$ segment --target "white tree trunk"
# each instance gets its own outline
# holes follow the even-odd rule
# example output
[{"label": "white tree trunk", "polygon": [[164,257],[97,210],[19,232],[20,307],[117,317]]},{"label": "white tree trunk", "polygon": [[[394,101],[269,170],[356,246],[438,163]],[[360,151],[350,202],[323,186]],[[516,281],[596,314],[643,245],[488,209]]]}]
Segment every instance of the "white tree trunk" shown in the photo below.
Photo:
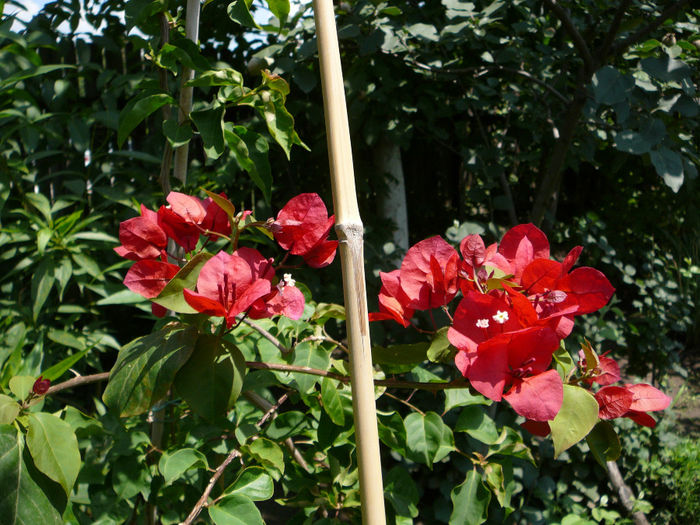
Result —
[{"label": "white tree trunk", "polygon": [[402,254],[406,252],[409,246],[407,208],[405,182],[400,147],[384,137],[376,147],[374,157],[377,173],[386,178],[388,189],[387,193],[380,203],[379,212],[382,217],[392,223],[395,228],[393,233],[392,240],[398,251]]}]

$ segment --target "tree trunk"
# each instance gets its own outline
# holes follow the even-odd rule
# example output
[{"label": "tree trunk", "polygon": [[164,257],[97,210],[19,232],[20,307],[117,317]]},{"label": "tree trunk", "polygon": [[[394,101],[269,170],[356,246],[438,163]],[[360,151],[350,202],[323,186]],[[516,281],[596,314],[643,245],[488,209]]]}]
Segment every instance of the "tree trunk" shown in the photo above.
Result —
[{"label": "tree trunk", "polygon": [[381,200],[379,204],[379,213],[381,217],[394,225],[392,241],[400,254],[407,252],[409,246],[407,206],[404,174],[399,146],[383,137],[374,149],[374,158],[377,174],[384,177],[387,182],[387,193]]}]

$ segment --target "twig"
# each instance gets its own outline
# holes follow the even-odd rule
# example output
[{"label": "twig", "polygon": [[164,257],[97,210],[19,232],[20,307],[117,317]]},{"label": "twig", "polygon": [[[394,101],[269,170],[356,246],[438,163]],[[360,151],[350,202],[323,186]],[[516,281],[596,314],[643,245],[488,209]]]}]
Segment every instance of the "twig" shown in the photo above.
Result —
[{"label": "twig", "polygon": [[385,395],[407,406],[413,410],[414,411],[424,416],[425,416],[425,412],[424,412],[411,403],[406,400],[403,399],[388,392],[385,392]]},{"label": "twig", "polygon": [[612,46],[611,55],[617,55],[622,53],[630,47],[646,37],[661,25],[668,19],[673,17],[687,4],[689,4],[690,0],[680,0],[680,1],[668,7],[654,20],[625,39]]},{"label": "twig", "polygon": [[[265,414],[258,423],[258,426],[262,426],[269,417],[277,417],[275,413],[283,402],[289,397],[289,393],[285,393],[274,405],[254,392],[248,391],[242,393],[243,395],[256,406],[262,410],[266,410]],[[293,457],[302,468],[308,472],[312,472],[308,464],[296,447],[291,437],[289,437],[284,442]]]},{"label": "twig", "polygon": [[310,336],[303,339],[298,343],[309,341],[322,342],[326,342],[331,343],[345,351],[347,354],[348,350],[347,347],[340,342],[328,336],[319,336],[313,335],[315,336]]},{"label": "twig", "polygon": [[625,482],[622,476],[616,461],[606,461],[608,476],[618,494],[622,504],[631,515],[634,521],[635,525],[650,525],[644,513],[638,510],[634,510],[634,495],[629,487]]},{"label": "twig", "polygon": [[241,455],[240,451],[236,449],[231,452],[220,465],[219,465],[209,481],[204,491],[188,516],[180,525],[191,525],[200,513],[203,507],[206,506],[209,496],[214,486],[223,473],[226,468],[233,460]]},{"label": "twig", "polygon": [[546,3],[561,22],[568,34],[570,35],[575,46],[579,52],[584,62],[586,69],[591,73],[597,69],[595,61],[584,39],[573,23],[567,11],[563,8],[554,0],[545,0]]},{"label": "twig", "polygon": [[[345,384],[350,384],[350,377],[324,370],[278,363],[268,363],[252,361],[246,361],[246,365],[250,368],[264,370],[271,370],[296,373],[302,373],[335,379]],[[454,381],[447,383],[419,382],[390,379],[374,380],[374,386],[382,386],[390,388],[411,389],[433,391],[437,391],[449,389],[468,388],[469,384],[465,381]]]},{"label": "twig", "polygon": [[65,389],[71,388],[85,384],[103,381],[109,379],[109,372],[105,372],[96,374],[84,376],[78,376],[63,382],[51,386],[45,395],[52,395]]},{"label": "twig", "polygon": [[603,43],[597,51],[597,55],[602,60],[606,59],[619,29],[625,13],[631,2],[631,0],[623,0],[617,8],[613,21],[606,35]]},{"label": "twig", "polygon": [[265,338],[269,341],[284,354],[290,353],[292,349],[288,348],[281,343],[276,337],[256,323],[248,318],[242,317],[240,321],[252,328],[259,333]]}]

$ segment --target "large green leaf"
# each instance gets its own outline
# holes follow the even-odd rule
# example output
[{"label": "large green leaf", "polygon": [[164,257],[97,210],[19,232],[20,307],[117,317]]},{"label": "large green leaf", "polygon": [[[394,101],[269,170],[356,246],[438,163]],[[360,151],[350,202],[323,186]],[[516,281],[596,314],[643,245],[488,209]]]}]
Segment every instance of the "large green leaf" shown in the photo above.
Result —
[{"label": "large green leaf", "polygon": [[190,448],[182,448],[172,453],[164,452],[159,462],[158,467],[164,479],[166,485],[170,484],[191,468],[195,467],[207,469],[208,465],[206,458],[202,453],[197,450]]},{"label": "large green leaf", "polygon": [[193,112],[189,115],[195,124],[204,144],[204,149],[207,156],[212,159],[216,159],[223,153],[225,144],[223,118],[225,110],[224,106],[218,106]]},{"label": "large green leaf", "polygon": [[621,446],[619,438],[614,428],[610,422],[606,421],[599,421],[586,437],[587,443],[597,462],[604,468],[607,461],[613,461],[617,460],[621,452]]},{"label": "large green leaf", "polygon": [[196,255],[183,267],[178,272],[166,285],[161,292],[153,301],[154,302],[172,311],[179,313],[198,313],[185,301],[183,293],[183,288],[194,290],[196,286],[198,277],[202,267],[213,255],[207,252],[201,252]]},{"label": "large green leaf", "polygon": [[170,95],[162,93],[157,93],[149,95],[134,102],[130,102],[122,111],[119,116],[118,139],[118,143],[120,147],[132,131],[148,116],[166,104],[176,105],[176,102]]},{"label": "large green leaf", "polygon": [[20,406],[15,400],[8,396],[0,393],[0,425],[12,424],[15,419],[19,413],[20,409]]},{"label": "large green leaf", "polygon": [[411,517],[414,518],[418,516],[418,508],[419,494],[416,485],[407,470],[401,466],[396,466],[389,471],[384,477],[384,491],[385,497],[391,504],[395,512],[399,516]]},{"label": "large green leaf", "polygon": [[249,175],[258,188],[262,191],[264,199],[269,203],[271,198],[272,178],[268,155],[269,147],[267,140],[261,135],[242,126],[235,126],[225,123],[225,134],[226,140],[238,163]]},{"label": "large green leaf", "polygon": [[[330,365],[330,353],[319,345],[308,340],[295,346],[293,351],[288,359],[290,363],[295,366],[306,367],[314,369],[327,370]],[[322,378],[319,376],[302,373],[293,373],[292,375],[301,393],[308,393]]]},{"label": "large green leaf", "polygon": [[242,495],[235,494],[223,498],[214,505],[207,509],[211,520],[217,525],[264,525],[264,522],[259,511],[253,502],[248,498]]},{"label": "large green leaf", "polygon": [[274,485],[271,476],[261,467],[254,466],[242,470],[236,480],[223,492],[228,495],[242,495],[254,501],[263,501],[272,497],[274,492]]},{"label": "large green leaf", "polygon": [[[223,340],[213,335],[204,334],[198,337],[194,351],[189,359],[180,369],[175,376],[174,385],[179,395],[183,397],[193,411],[208,420],[212,420],[225,415],[227,411],[233,404],[240,393],[245,367],[244,360],[235,346],[226,347]],[[234,362],[233,353],[237,353],[240,357]]]},{"label": "large green leaf", "polygon": [[284,455],[280,447],[274,442],[265,438],[258,438],[251,443],[241,446],[241,453],[249,455],[259,463],[271,474],[274,479],[279,479],[284,472],[285,468]]},{"label": "large green leaf", "polygon": [[23,459],[16,429],[9,425],[0,425],[0,519],[4,525],[36,525],[38,519],[42,525],[60,525],[64,523],[60,513],[55,508],[39,486],[29,474],[27,466]]},{"label": "large green leaf", "polygon": [[486,521],[488,514],[488,508],[491,497],[491,493],[484,485],[479,474],[474,469],[467,473],[465,481],[461,484],[453,488],[451,492],[451,498],[453,506],[453,510],[449,522],[450,525],[478,525]]},{"label": "large green leaf", "polygon": [[120,351],[103,396],[105,404],[115,410],[122,416],[138,415],[145,412],[166,395],[177,372],[190,356],[194,348],[198,334],[196,328],[173,324],[144,337],[139,338],[124,346]]},{"label": "large green leaf", "polygon": [[621,74],[618,70],[611,66],[604,66],[593,75],[592,82],[594,97],[599,104],[604,104],[611,105],[624,102],[626,101],[628,92],[634,86],[634,82],[633,78]]},{"label": "large green leaf", "polygon": [[680,154],[664,146],[650,152],[650,158],[653,165],[657,172],[663,179],[666,185],[670,187],[674,193],[678,192],[683,184],[684,180],[684,173],[682,159]]},{"label": "large green leaf", "polygon": [[565,384],[562,407],[554,420],[549,423],[554,447],[555,457],[584,438],[591,430],[598,421],[598,404],[593,395],[581,387]]},{"label": "large green leaf", "polygon": [[58,417],[48,413],[38,412],[28,414],[28,428],[26,442],[36,467],[47,476],[61,485],[69,496],[79,472],[81,464],[81,458],[76,437],[70,425]]},{"label": "large green leaf", "polygon": [[42,260],[33,276],[31,289],[33,301],[32,306],[32,312],[34,320],[36,320],[44,305],[55,282],[54,270],[51,266],[51,260],[47,258]]},{"label": "large green leaf", "polygon": [[244,0],[236,0],[228,5],[227,12],[230,18],[235,22],[245,27],[260,29],[260,28],[253,18],[249,10],[249,4]]},{"label": "large green leaf", "polygon": [[395,345],[387,347],[376,345],[372,347],[372,361],[379,364],[402,365],[412,365],[419,364],[427,359],[427,354],[430,344],[425,342],[411,344]]},{"label": "large green leaf", "polygon": [[484,409],[480,406],[468,406],[462,410],[453,430],[460,432],[465,432],[474,438],[486,444],[492,445],[498,442],[500,436],[495,423],[486,413]]},{"label": "large green leaf", "polygon": [[290,4],[289,0],[267,0],[268,6],[273,15],[279,20],[280,24],[280,28],[284,25],[289,14],[290,8]]},{"label": "large green leaf", "polygon": [[323,380],[321,384],[321,397],[324,409],[335,425],[344,426],[345,422],[345,412],[344,412],[342,399],[338,391],[342,386],[339,382],[326,377]]},{"label": "large green leaf", "polygon": [[454,437],[451,429],[445,424],[440,416],[432,411],[425,414],[411,413],[405,418],[404,423],[406,434],[406,442],[409,458],[432,467],[433,462],[441,460],[454,449]]}]

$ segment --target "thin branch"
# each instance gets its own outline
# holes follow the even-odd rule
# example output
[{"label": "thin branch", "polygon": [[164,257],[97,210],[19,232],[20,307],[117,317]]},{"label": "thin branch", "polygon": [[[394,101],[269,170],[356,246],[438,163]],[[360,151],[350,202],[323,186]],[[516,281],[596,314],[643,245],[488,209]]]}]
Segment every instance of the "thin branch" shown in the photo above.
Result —
[{"label": "thin branch", "polygon": [[632,0],[623,0],[617,8],[613,21],[606,35],[603,43],[597,52],[597,56],[603,61],[606,59],[619,29],[623,18]]},{"label": "thin branch", "polygon": [[322,342],[326,342],[334,344],[337,347],[343,349],[347,354],[348,350],[347,347],[340,342],[328,336],[319,336],[313,335],[315,336],[310,336],[303,339],[298,343],[309,341]]},{"label": "thin branch", "polygon": [[235,449],[230,453],[223,462],[219,465],[209,481],[204,491],[188,516],[180,525],[191,525],[200,513],[203,507],[206,506],[209,496],[216,483],[223,473],[226,468],[233,460],[241,455],[239,450]]},{"label": "thin branch", "polygon": [[541,86],[558,98],[562,102],[567,104],[570,102],[568,98],[555,88],[525,70],[506,67],[499,65],[491,65],[475,66],[460,68],[439,68],[421,63],[413,59],[406,58],[405,61],[416,67],[433,73],[446,74],[457,74],[474,73],[478,76],[492,72],[501,72],[513,74],[527,79]]},{"label": "thin branch", "polygon": [[109,379],[109,372],[95,374],[84,376],[78,376],[63,382],[51,386],[45,395],[52,395],[63,390],[86,384],[103,381]]},{"label": "thin branch", "polygon": [[567,11],[563,8],[554,0],[545,0],[545,2],[560,21],[571,38],[575,46],[584,62],[586,69],[591,73],[597,69],[596,63],[584,39],[574,24]]},{"label": "thin branch", "polygon": [[[296,373],[302,373],[335,379],[345,384],[350,384],[350,377],[328,371],[306,367],[276,363],[268,363],[251,361],[247,361],[246,365],[250,368],[264,370],[271,370]],[[445,383],[421,382],[408,381],[392,379],[385,379],[383,380],[374,380],[374,385],[393,388],[423,390],[432,391],[437,391],[449,389],[468,388],[468,383],[462,380]]]},{"label": "thin branch", "polygon": [[281,343],[276,337],[256,323],[248,318],[242,317],[240,321],[252,328],[263,336],[263,337],[269,341],[284,354],[290,353],[293,349],[288,348]]},{"label": "thin branch", "polygon": [[[266,411],[266,412],[262,419],[258,422],[258,426],[262,426],[269,417],[276,417],[275,413],[283,402],[291,395],[287,391],[274,405],[254,392],[247,391],[242,393],[246,398],[259,408]],[[308,464],[296,447],[291,437],[289,437],[284,442],[293,457],[302,468],[308,472],[312,471]]]},{"label": "thin branch", "polygon": [[608,475],[611,482],[618,493],[621,502],[624,507],[630,514],[634,521],[635,525],[650,525],[644,513],[634,509],[634,494],[624,480],[617,464],[614,460],[606,462]]},{"label": "thin branch", "polygon": [[625,39],[612,46],[611,55],[618,55],[622,53],[630,47],[645,38],[660,26],[667,20],[673,17],[691,1],[689,0],[681,0],[668,7],[654,20]]},{"label": "thin branch", "polygon": [[403,399],[388,392],[385,392],[385,395],[407,406],[412,410],[424,416],[425,416],[425,412],[424,412],[414,405],[408,401]]}]

